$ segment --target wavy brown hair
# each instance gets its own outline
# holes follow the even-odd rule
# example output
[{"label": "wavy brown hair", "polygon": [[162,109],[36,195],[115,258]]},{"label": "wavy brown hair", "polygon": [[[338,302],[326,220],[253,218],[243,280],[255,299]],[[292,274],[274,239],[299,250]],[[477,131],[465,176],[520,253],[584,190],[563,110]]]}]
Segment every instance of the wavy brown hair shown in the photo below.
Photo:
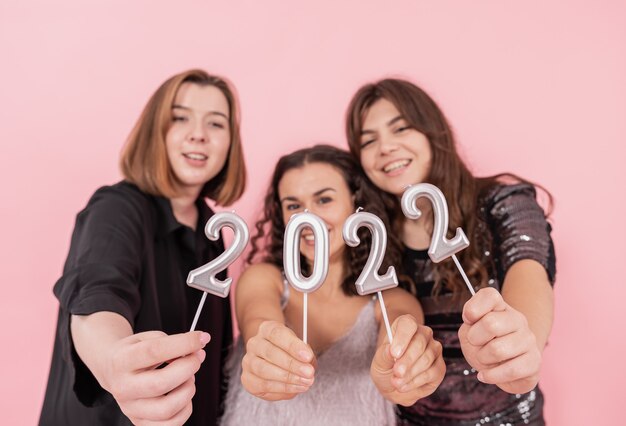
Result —
[{"label": "wavy brown hair", "polygon": [[[470,280],[482,287],[487,286],[488,272],[482,261],[483,250],[491,246],[492,241],[488,232],[480,231],[479,222],[483,220],[477,206],[479,198],[489,189],[503,181],[513,181],[529,183],[542,189],[548,196],[549,211],[552,204],[552,196],[540,186],[509,173],[480,178],[473,175],[461,158],[458,153],[453,132],[443,112],[429,95],[411,82],[399,79],[384,79],[373,83],[367,84],[360,88],[351,100],[346,115],[346,131],[350,152],[360,162],[361,140],[364,117],[372,105],[380,99],[385,99],[393,103],[410,127],[425,135],[429,141],[432,153],[431,167],[427,182],[437,186],[443,193],[448,203],[449,215],[448,238],[452,237],[457,227],[461,227],[473,243],[466,249],[457,254]],[[440,293],[442,285],[457,294],[467,290],[453,262],[445,261],[433,265],[435,277],[435,294]],[[395,230],[400,236],[405,218],[401,211],[398,200],[395,196],[395,207],[389,212]]]},{"label": "wavy brown hair", "polygon": [[[283,269],[283,243],[285,227],[278,191],[279,184],[285,173],[312,163],[323,163],[334,167],[343,177],[354,197],[355,207],[361,207],[366,211],[372,213],[381,218],[388,230],[390,222],[388,212],[392,205],[386,205],[378,190],[370,183],[357,162],[348,152],[329,145],[318,145],[299,150],[280,158],[276,166],[268,189],[265,196],[262,216],[255,226],[256,231],[251,240],[252,248],[247,260],[250,264],[259,257],[263,261]],[[347,273],[342,283],[343,292],[348,295],[357,295],[355,283],[368,258],[372,239],[368,229],[360,228],[358,234],[361,242],[356,248],[346,247],[346,255]],[[402,245],[396,233],[388,233],[388,243],[382,267],[383,272],[391,265],[400,265]],[[306,275],[310,274],[309,267],[303,256],[301,256],[302,273]]]},{"label": "wavy brown hair", "polygon": [[226,98],[229,106],[229,127],[231,140],[228,156],[224,166],[216,176],[205,184],[200,196],[212,198],[219,205],[229,205],[239,199],[245,189],[246,171],[240,135],[240,120],[238,102],[232,85],[224,78],[212,75],[202,70],[193,69],[175,75],[164,82],[155,92],[148,101],[130,134],[121,155],[120,168],[125,179],[137,185],[142,191],[155,195],[169,197],[176,196],[175,184],[176,178],[169,162],[166,149],[165,138],[172,122],[172,107],[177,93],[182,84],[191,83],[203,86],[213,86],[220,90]]}]

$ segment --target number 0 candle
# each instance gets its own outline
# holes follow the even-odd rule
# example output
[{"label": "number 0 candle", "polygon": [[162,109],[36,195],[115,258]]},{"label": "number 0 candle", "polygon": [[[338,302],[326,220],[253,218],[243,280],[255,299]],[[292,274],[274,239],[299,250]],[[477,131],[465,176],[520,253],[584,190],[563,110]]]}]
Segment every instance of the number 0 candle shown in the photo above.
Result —
[{"label": "number 0 candle", "polygon": [[[326,278],[328,272],[329,252],[329,241],[327,225],[319,216],[306,212],[294,214],[290,219],[285,229],[283,253],[284,270],[286,279],[293,288],[304,293],[303,326],[303,341],[307,344],[307,294],[316,290],[322,285]],[[301,232],[306,228],[311,228],[314,238],[314,257],[312,274],[308,277],[304,277],[301,272],[300,255]]]}]

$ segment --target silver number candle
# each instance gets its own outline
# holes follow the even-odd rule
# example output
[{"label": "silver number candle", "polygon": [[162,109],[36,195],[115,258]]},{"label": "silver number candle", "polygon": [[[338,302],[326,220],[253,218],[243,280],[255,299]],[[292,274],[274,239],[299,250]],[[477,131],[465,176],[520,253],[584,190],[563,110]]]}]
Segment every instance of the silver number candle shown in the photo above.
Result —
[{"label": "silver number candle", "polygon": [[378,273],[385,255],[387,240],[387,235],[385,227],[381,219],[371,213],[359,211],[348,217],[343,227],[343,238],[347,245],[354,247],[358,246],[360,242],[357,232],[360,227],[366,227],[370,232],[372,236],[372,241],[369,255],[366,263],[361,273],[356,281],[357,292],[361,295],[365,295],[377,292],[388,336],[389,342],[392,343],[392,335],[382,293],[383,289],[384,290],[398,286],[398,281],[394,266],[390,266],[385,274],[381,277]]},{"label": "silver number candle", "polygon": [[446,237],[449,221],[449,217],[447,203],[444,195],[438,187],[428,183],[422,183],[410,186],[405,191],[401,200],[401,205],[404,215],[411,219],[418,219],[422,213],[416,206],[417,199],[424,197],[430,201],[433,207],[433,231],[431,239],[431,243],[428,252],[429,256],[433,262],[437,263],[449,257],[452,257],[468,288],[473,296],[475,292],[466,275],[455,254],[469,246],[469,241],[462,229],[458,227],[455,235],[451,240]]},{"label": "silver number candle", "polygon": [[[309,212],[293,214],[290,219],[285,229],[284,238],[283,257],[285,277],[292,287],[304,293],[303,332],[303,341],[307,343],[307,294],[319,288],[325,280],[328,272],[329,254],[329,239],[327,226],[321,218]],[[308,277],[304,277],[301,272],[300,255],[300,244],[302,231],[306,228],[311,228],[314,236],[314,257],[312,274]]]},{"label": "silver number candle", "polygon": [[360,210],[348,217],[343,227],[343,238],[347,245],[354,247],[360,245],[360,240],[357,234],[358,228],[365,227],[371,232],[372,238],[372,242],[368,259],[361,273],[356,281],[357,292],[361,295],[366,295],[398,286],[398,282],[394,266],[390,266],[385,274],[381,277],[378,273],[384,258],[387,242],[387,235],[385,227],[381,219],[373,214],[361,211]]},{"label": "silver number candle", "polygon": [[208,239],[215,241],[219,238],[221,229],[226,226],[231,228],[234,233],[232,245],[217,257],[206,264],[189,272],[186,283],[190,286],[204,292],[195,316],[190,330],[194,330],[201,311],[206,298],[207,293],[224,298],[228,296],[232,282],[232,278],[228,277],[224,280],[220,280],[216,275],[224,270],[236,260],[244,250],[249,240],[249,230],[242,218],[233,212],[221,212],[213,215],[207,222],[205,228],[205,233]]}]

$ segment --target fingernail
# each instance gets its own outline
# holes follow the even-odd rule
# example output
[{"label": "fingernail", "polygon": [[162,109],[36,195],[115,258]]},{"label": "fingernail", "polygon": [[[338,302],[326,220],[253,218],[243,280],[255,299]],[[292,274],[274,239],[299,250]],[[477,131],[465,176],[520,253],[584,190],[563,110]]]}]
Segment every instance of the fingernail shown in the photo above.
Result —
[{"label": "fingernail", "polygon": [[297,355],[301,358],[300,359],[306,362],[310,361],[311,359],[311,355],[309,351],[304,350],[300,350]]},{"label": "fingernail", "polygon": [[211,337],[209,333],[203,332],[202,332],[200,336],[200,342],[204,345],[205,345],[210,341]]},{"label": "fingernail", "polygon": [[299,381],[303,384],[309,386],[313,384],[314,380],[313,378],[309,378],[299,377]]},{"label": "fingernail", "polygon": [[305,375],[303,376],[312,377],[314,374],[314,369],[310,366],[301,366],[299,370],[301,374]]},{"label": "fingernail", "polygon": [[392,355],[396,358],[400,356],[401,352],[401,348],[397,346],[396,346],[392,348]]},{"label": "fingernail", "polygon": [[201,362],[203,362],[205,360],[206,356],[206,354],[204,350],[198,350],[196,353],[196,355],[200,361]]},{"label": "fingernail", "polygon": [[397,369],[398,374],[402,377],[405,373],[406,371],[406,367],[404,365],[400,365]]},{"label": "fingernail", "polygon": [[478,372],[477,377],[477,378],[479,381],[484,383],[484,379],[483,374],[482,372]]}]

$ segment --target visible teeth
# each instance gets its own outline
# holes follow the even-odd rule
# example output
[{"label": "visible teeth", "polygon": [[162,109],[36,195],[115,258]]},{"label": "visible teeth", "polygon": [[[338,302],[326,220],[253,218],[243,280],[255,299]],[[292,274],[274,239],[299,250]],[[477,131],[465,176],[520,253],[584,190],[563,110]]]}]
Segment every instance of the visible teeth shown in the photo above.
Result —
[{"label": "visible teeth", "polygon": [[410,163],[410,160],[400,160],[389,164],[384,167],[383,171],[386,173],[402,168],[406,166]]},{"label": "visible teeth", "polygon": [[187,153],[182,155],[186,156],[185,157],[196,160],[206,160],[208,157],[206,155],[195,153]]},{"label": "visible teeth", "polygon": [[304,239],[307,241],[314,241],[314,239],[315,239],[313,234],[308,235],[304,236]]}]

